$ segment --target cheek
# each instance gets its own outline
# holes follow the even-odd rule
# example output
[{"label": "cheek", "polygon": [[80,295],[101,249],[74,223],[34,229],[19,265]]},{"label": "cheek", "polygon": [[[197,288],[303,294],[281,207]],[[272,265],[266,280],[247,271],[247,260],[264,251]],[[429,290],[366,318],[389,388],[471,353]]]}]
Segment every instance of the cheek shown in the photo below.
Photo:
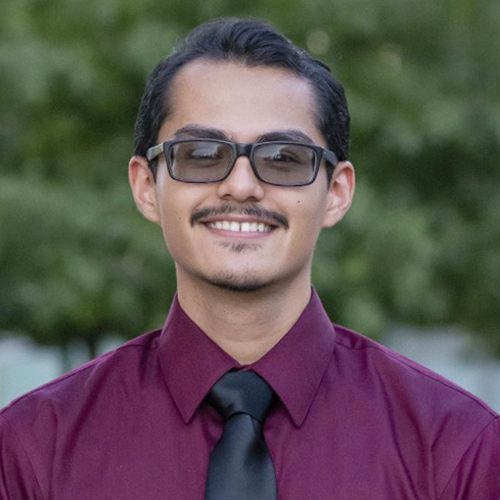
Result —
[{"label": "cheek", "polygon": [[309,260],[313,252],[320,232],[322,228],[322,219],[321,206],[315,201],[311,203],[311,200],[302,198],[295,201],[293,213],[288,214],[290,224],[289,243],[290,256],[295,259],[296,258]]},{"label": "cheek", "polygon": [[158,178],[157,187],[157,200],[159,201],[162,226],[173,227],[181,223],[182,213],[186,210],[189,200],[189,198],[182,188],[183,186],[172,180],[167,174]]},{"label": "cheek", "polygon": [[295,201],[295,218],[301,226],[302,231],[307,234],[312,235],[319,232],[323,226],[323,222],[325,213],[325,198],[320,196],[316,193],[307,198],[300,198]]},{"label": "cheek", "polygon": [[202,205],[206,197],[206,193],[202,192],[197,186],[178,183],[172,180],[168,179],[161,188],[159,199],[160,205],[160,221],[165,241],[170,253],[189,252],[193,248],[196,242],[192,239],[197,237],[199,229],[190,225],[190,218],[193,210]]},{"label": "cheek", "polygon": [[[177,245],[183,241],[183,226],[187,224],[189,225],[189,216],[183,215],[181,200],[177,200],[176,196],[166,191],[162,197],[160,207],[160,223],[166,244],[171,252],[173,246]],[[188,222],[183,222],[184,218]]]}]

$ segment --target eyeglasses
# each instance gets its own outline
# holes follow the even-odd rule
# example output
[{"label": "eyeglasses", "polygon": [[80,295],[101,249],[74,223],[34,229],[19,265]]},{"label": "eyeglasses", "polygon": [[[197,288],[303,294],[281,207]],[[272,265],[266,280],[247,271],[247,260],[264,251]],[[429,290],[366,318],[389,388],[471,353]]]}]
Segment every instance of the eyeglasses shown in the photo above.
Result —
[{"label": "eyeglasses", "polygon": [[321,162],[323,158],[335,167],[338,161],[337,157],[333,152],[316,145],[290,141],[253,143],[248,144],[212,139],[174,139],[149,148],[146,156],[150,162],[156,159],[160,154],[164,153],[169,174],[174,180],[190,183],[210,183],[222,181],[229,176],[239,156],[247,156],[255,176],[264,183],[280,186],[302,186],[312,184],[317,176]]}]

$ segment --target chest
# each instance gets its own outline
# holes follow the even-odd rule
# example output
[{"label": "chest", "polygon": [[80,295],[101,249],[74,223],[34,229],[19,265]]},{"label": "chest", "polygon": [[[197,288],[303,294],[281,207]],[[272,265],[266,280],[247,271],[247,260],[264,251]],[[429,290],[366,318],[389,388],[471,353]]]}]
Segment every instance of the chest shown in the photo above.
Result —
[{"label": "chest", "polygon": [[[128,422],[126,416],[115,421],[106,434],[96,436],[92,428],[84,426],[55,454],[50,485],[50,498],[80,500],[91,498],[98,500],[136,500],[137,498],[187,500],[203,500],[209,455],[221,432],[218,423],[209,419],[195,419],[189,425],[170,419],[152,420],[146,414],[142,421]],[[411,436],[400,436],[367,419],[361,427],[359,422],[347,422],[327,416],[320,422],[297,428],[282,414],[272,416],[266,426],[266,437],[275,467],[280,500],[379,500],[395,499],[422,500],[432,499],[432,480],[427,459],[418,449],[412,449]]]}]

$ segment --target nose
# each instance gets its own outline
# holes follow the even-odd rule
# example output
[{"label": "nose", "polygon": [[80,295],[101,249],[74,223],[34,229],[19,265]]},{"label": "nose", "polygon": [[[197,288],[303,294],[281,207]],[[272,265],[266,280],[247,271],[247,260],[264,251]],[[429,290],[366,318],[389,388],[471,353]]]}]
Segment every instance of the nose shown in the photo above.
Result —
[{"label": "nose", "polygon": [[232,170],[229,176],[218,184],[218,196],[222,199],[228,200],[232,199],[239,202],[254,201],[258,201],[262,199],[264,195],[264,186],[257,178],[252,168],[248,157],[244,156],[238,157]]}]

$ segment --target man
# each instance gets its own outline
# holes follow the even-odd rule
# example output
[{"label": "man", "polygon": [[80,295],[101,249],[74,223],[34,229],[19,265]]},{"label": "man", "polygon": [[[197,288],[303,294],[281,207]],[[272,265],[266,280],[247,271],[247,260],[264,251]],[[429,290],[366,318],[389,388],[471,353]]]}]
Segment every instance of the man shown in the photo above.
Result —
[{"label": "man", "polygon": [[160,225],[176,267],[178,292],[163,329],[145,335],[16,401],[0,414],[0,495],[2,500],[171,499],[391,500],[396,499],[487,500],[500,499],[500,423],[497,415],[478,399],[424,368],[347,329],[330,323],[309,281],[313,252],[320,231],[339,222],[349,209],[354,191],[354,171],[347,159],[349,117],[342,87],[326,68],[268,26],[254,21],[222,20],[198,27],[170,57],[159,64],[148,83],[136,125],[136,153],[129,165],[130,182],[137,207],[147,219]]}]

